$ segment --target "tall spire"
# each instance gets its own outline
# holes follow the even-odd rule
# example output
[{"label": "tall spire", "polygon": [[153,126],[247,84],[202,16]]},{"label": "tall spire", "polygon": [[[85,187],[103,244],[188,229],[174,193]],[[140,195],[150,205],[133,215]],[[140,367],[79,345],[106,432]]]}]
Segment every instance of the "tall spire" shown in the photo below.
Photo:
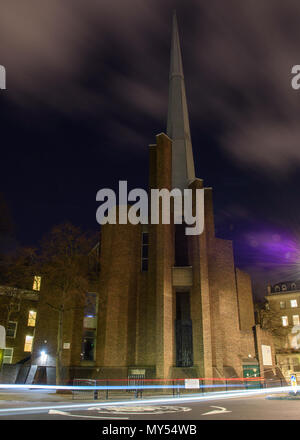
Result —
[{"label": "tall spire", "polygon": [[176,13],[174,10],[173,16],[170,66],[169,87],[168,115],[167,130],[167,135],[173,140],[172,155],[172,184],[173,188],[178,188],[182,190],[188,187],[188,184],[195,179],[195,173],[191,139],[187,103],[180,45]]}]

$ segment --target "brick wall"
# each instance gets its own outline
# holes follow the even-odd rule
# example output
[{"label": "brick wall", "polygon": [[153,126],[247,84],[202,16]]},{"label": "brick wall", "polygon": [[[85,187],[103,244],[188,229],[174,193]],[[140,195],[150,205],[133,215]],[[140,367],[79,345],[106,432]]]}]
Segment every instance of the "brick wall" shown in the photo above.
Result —
[{"label": "brick wall", "polygon": [[241,358],[246,359],[256,358],[256,353],[255,344],[254,333],[253,329],[249,330],[244,330],[240,332],[240,354]]},{"label": "brick wall", "polygon": [[101,265],[97,340],[97,354],[96,359],[97,365],[105,367],[121,367],[135,362],[136,333],[137,301],[137,273],[140,269],[141,231],[141,225],[133,225],[107,224],[102,227],[101,254]]},{"label": "brick wall", "polygon": [[[271,334],[266,330],[260,329],[262,328],[258,325],[255,326],[256,342],[256,346],[259,363],[260,367],[261,375],[263,378],[267,370],[274,370],[276,365],[275,353],[275,349],[273,339]],[[265,366],[263,362],[262,349],[262,345],[266,345],[271,347],[272,359],[272,366],[266,365]]]},{"label": "brick wall", "polygon": [[250,330],[255,325],[254,316],[254,310],[251,280],[250,276],[246,272],[239,270],[241,269],[236,268],[236,277],[237,293],[239,314],[239,318],[240,330],[245,331]]},{"label": "brick wall", "polygon": [[[172,268],[174,264],[174,226],[161,224],[161,216],[159,225],[150,225],[149,229],[150,233],[149,264],[149,299],[155,299],[156,308],[154,325],[149,322],[148,329],[148,333],[150,340],[154,341],[155,336],[155,344],[151,348],[148,344],[149,351],[156,352],[156,371],[157,377],[168,377],[175,361],[174,332],[175,311],[174,308],[174,293],[172,285]],[[156,137],[156,147],[152,147],[150,154],[152,157],[150,161],[153,167],[150,171],[150,187],[157,189],[165,188],[170,190],[172,183],[172,144],[170,139],[165,134],[161,134]]]}]

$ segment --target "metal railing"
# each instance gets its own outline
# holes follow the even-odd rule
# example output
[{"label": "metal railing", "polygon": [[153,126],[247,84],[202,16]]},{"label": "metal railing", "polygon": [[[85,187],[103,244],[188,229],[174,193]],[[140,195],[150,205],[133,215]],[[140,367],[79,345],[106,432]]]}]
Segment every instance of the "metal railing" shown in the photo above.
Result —
[{"label": "metal railing", "polygon": [[[283,387],[287,385],[284,379],[273,380],[259,377],[243,378],[203,378],[187,379],[183,378],[173,379],[147,379],[142,375],[131,375],[126,379],[112,379],[108,380],[104,379],[73,379],[73,386],[78,387],[76,390],[72,390],[73,399],[88,400],[107,400],[111,398],[126,398],[127,393],[133,393],[135,398],[139,398],[162,395],[169,395],[175,398],[186,394],[201,393],[206,393],[219,391],[244,390],[259,389],[275,387]],[[196,388],[189,388],[189,381],[199,381],[199,386]],[[84,387],[81,391],[79,387]]]}]

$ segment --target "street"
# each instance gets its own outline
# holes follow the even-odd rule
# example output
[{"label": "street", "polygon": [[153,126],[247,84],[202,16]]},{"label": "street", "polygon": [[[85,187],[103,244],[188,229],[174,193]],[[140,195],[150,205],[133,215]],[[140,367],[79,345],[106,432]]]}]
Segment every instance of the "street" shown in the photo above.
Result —
[{"label": "street", "polygon": [[181,399],[159,399],[143,402],[143,400],[122,402],[103,402],[99,403],[91,402],[45,402],[11,401],[7,402],[1,401],[0,416],[2,420],[76,420],[133,420],[182,420],[186,421],[191,420],[300,420],[300,400],[271,400],[267,398],[268,394],[258,395],[249,395],[233,397],[227,397],[225,392],[220,395],[206,399],[198,400],[185,398]]}]

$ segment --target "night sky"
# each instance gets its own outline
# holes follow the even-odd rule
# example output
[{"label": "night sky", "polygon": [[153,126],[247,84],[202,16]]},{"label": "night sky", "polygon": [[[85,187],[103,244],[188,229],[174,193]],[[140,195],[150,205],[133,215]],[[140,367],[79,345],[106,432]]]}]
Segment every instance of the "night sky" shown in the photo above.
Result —
[{"label": "night sky", "polygon": [[7,73],[7,90],[0,91],[1,145],[0,191],[4,194],[13,216],[17,241],[23,245],[35,245],[52,226],[67,220],[86,229],[97,230],[95,197],[98,190],[106,187],[116,189],[120,179],[128,180],[129,188],[139,187],[146,188],[148,179],[148,144],[155,143],[155,135],[166,130],[169,60],[172,10],[176,8],[180,31],[194,154],[197,177],[204,179],[205,185],[214,187],[214,202],[218,237],[234,239],[236,264],[252,274],[255,297],[262,297],[266,283],[300,278],[300,205],[299,201],[300,153],[300,93],[291,88],[291,67],[300,63],[300,3],[296,0],[208,0],[178,2],[169,0],[73,0],[69,3],[58,0],[0,0],[0,64],[5,66]]}]

